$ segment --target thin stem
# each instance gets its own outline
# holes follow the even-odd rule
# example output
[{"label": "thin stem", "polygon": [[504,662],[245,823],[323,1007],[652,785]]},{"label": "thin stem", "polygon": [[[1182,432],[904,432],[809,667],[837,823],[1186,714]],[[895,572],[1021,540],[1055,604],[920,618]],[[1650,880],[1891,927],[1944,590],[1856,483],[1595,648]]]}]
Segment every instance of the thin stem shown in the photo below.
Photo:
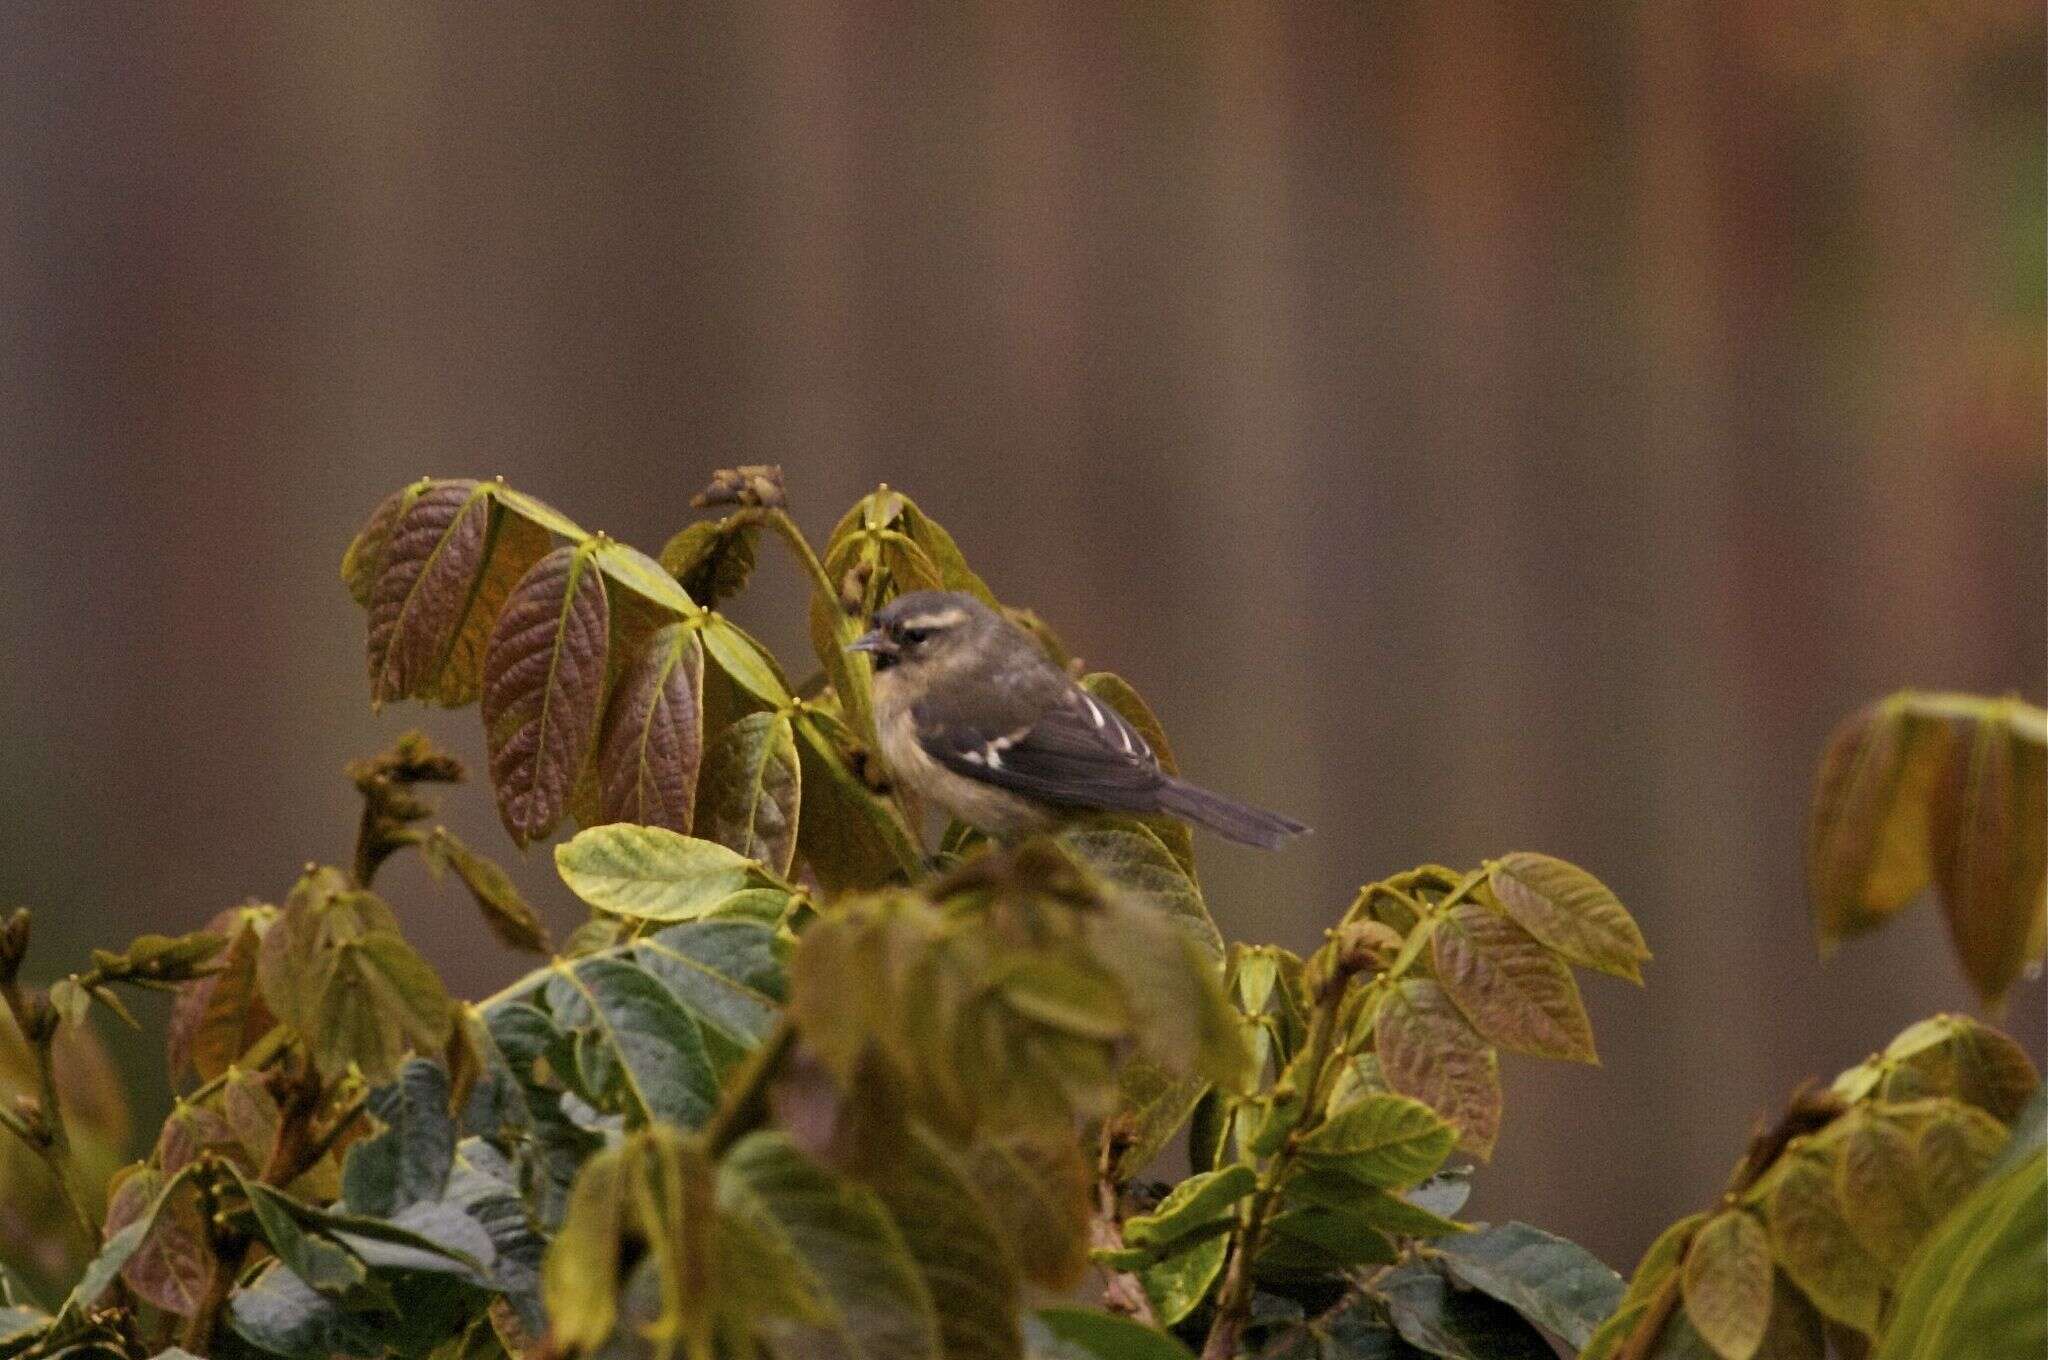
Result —
[{"label": "thin stem", "polygon": [[[1115,1173],[1116,1164],[1129,1144],[1128,1131],[1113,1121],[1103,1130],[1096,1179],[1096,1210],[1090,1225],[1091,1247],[1106,1251],[1116,1251],[1124,1247],[1120,1211],[1121,1187]],[[1156,1318],[1142,1284],[1134,1272],[1107,1271],[1103,1289],[1103,1301],[1106,1307],[1148,1325],[1156,1325]]]},{"label": "thin stem", "polygon": [[1316,997],[1316,1014],[1307,1049],[1308,1087],[1303,1096],[1302,1119],[1287,1135],[1261,1172],[1232,1246],[1228,1266],[1217,1297],[1215,1316],[1200,1360],[1230,1360],[1249,1316],[1253,1290],[1253,1267],[1282,1185],[1304,1140],[1307,1122],[1316,1118],[1326,1094],[1325,1086],[1342,1003],[1355,969],[1340,959]]}]

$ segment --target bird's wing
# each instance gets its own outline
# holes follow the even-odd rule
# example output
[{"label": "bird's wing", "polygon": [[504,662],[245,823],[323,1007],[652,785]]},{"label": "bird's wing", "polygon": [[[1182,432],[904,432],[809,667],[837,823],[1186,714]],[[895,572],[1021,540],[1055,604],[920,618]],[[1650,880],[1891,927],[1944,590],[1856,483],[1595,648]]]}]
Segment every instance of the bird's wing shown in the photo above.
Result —
[{"label": "bird's wing", "polygon": [[1140,735],[1109,705],[1070,685],[1050,707],[1010,715],[1016,720],[991,722],[985,713],[970,721],[927,702],[915,709],[919,740],[927,754],[953,773],[1048,802],[1100,809],[1134,811],[1155,811],[1164,777],[1153,752]]}]

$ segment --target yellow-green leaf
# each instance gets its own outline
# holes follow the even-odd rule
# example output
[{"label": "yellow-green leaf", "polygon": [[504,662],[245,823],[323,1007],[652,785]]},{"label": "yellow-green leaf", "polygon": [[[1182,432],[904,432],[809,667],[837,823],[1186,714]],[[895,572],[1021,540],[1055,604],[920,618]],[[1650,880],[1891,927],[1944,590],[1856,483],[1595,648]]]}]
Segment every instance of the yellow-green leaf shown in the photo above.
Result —
[{"label": "yellow-green leaf", "polygon": [[1430,939],[1432,959],[1439,982],[1480,1034],[1508,1050],[1576,1061],[1597,1062],[1589,1021],[1569,967],[1519,925],[1476,903],[1457,905],[1438,921]]},{"label": "yellow-green leaf", "polygon": [[618,823],[589,828],[556,847],[556,864],[564,883],[580,898],[599,911],[642,920],[679,921],[702,917],[741,889],[761,882],[759,865],[717,842],[684,836],[662,827]]},{"label": "yellow-green leaf", "polygon": [[1543,944],[1570,961],[1641,984],[1641,964],[1651,956],[1638,927],[1617,898],[1596,877],[1564,861],[1540,854],[1517,852],[1489,865],[1489,884],[1496,900],[1507,915]]},{"label": "yellow-green leaf", "polygon": [[1684,1258],[1682,1292],[1687,1317],[1708,1345],[1724,1360],[1753,1360],[1768,1328],[1772,1302],[1772,1262],[1769,1239],[1761,1223],[1741,1209],[1726,1209],[1707,1221],[1694,1236]]}]

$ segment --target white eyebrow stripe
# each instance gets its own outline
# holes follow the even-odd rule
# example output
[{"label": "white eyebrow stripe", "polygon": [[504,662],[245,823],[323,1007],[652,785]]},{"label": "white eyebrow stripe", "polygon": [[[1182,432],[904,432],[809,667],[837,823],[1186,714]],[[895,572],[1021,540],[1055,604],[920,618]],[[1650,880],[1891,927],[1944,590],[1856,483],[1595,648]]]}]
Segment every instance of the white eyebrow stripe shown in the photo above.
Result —
[{"label": "white eyebrow stripe", "polygon": [[1105,715],[1094,699],[1084,693],[1081,698],[1089,713],[1095,727],[1101,730],[1106,724]]},{"label": "white eyebrow stripe", "polygon": [[956,626],[965,621],[966,616],[964,611],[957,607],[951,607],[939,611],[914,615],[898,621],[898,627],[941,629]]}]

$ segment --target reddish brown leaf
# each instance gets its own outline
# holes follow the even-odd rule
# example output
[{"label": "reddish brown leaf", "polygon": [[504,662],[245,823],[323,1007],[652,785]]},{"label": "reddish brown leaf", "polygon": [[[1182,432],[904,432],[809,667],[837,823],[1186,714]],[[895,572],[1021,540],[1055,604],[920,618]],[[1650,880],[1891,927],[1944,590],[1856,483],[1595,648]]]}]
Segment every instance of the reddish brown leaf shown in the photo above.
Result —
[{"label": "reddish brown leaf", "polygon": [[1953,737],[1947,719],[1911,710],[1900,697],[1869,706],[1844,722],[1831,737],[1820,764],[1808,823],[1806,853],[1809,890],[1822,945],[1875,928],[1924,890],[1932,873],[1928,804]]},{"label": "reddish brown leaf", "polygon": [[[158,1212],[146,1236],[122,1268],[121,1279],[141,1298],[170,1313],[188,1317],[197,1310],[204,1295],[213,1260],[196,1188],[189,1183],[177,1187]],[[108,1238],[132,1223],[148,1209],[164,1186],[165,1173],[144,1165],[124,1178],[109,1199],[103,1232]]]},{"label": "reddish brown leaf", "polygon": [[1617,898],[1594,876],[1564,861],[1534,853],[1520,852],[1508,855],[1489,867],[1489,886],[1507,915],[1548,947],[1570,961],[1641,984],[1641,963],[1651,955],[1637,926]]},{"label": "reddish brown leaf", "polygon": [[1514,922],[1478,904],[1465,903],[1453,908],[1436,926],[1431,937],[1432,958],[1439,981],[1480,1034],[1507,1049],[1544,1057],[1597,1062],[1590,1025],[1572,975],[1561,959]]},{"label": "reddish brown leaf", "polygon": [[522,846],[549,833],[559,821],[592,744],[603,690],[609,627],[609,609],[603,581],[582,550],[563,546],[543,558],[521,579],[496,622],[486,659],[482,706],[492,778],[502,820],[516,843]]},{"label": "reddish brown leaf", "polygon": [[598,761],[602,819],[663,826],[683,834],[690,833],[702,750],[702,645],[695,628],[672,623],[652,634],[629,662],[607,707]]},{"label": "reddish brown leaf", "polygon": [[276,1022],[261,996],[257,969],[261,937],[260,925],[274,915],[274,909],[234,907],[218,914],[208,928],[228,935],[229,947],[218,958],[218,971],[177,986],[167,1032],[167,1061],[173,1080],[189,1068],[203,1080],[210,1080],[225,1070]]},{"label": "reddish brown leaf", "polygon": [[1482,1160],[1489,1159],[1498,1134],[1502,1110],[1497,1051],[1476,1033],[1444,990],[1433,981],[1411,978],[1400,983],[1385,999],[1375,1021],[1374,1040],[1382,1075],[1392,1090],[1423,1102],[1460,1130],[1460,1147]]},{"label": "reddish brown leaf", "polygon": [[484,563],[492,509],[488,495],[472,480],[437,482],[413,499],[389,534],[370,607],[368,654],[372,701],[376,704],[427,693],[439,675],[467,612],[474,583]]},{"label": "reddish brown leaf", "polygon": [[426,483],[415,483],[393,493],[378,505],[345,552],[341,569],[342,578],[355,601],[366,610],[371,606],[377,581],[382,572],[391,533],[404,511],[423,488]]},{"label": "reddish brown leaf", "polygon": [[2048,782],[2044,782],[2044,749],[2005,715],[1977,720],[1967,739],[1954,742],[1932,801],[1934,873],[1957,955],[1972,984],[1987,1006],[1996,1010],[2030,958],[2040,957],[2044,901],[2044,844],[2048,836]]}]

